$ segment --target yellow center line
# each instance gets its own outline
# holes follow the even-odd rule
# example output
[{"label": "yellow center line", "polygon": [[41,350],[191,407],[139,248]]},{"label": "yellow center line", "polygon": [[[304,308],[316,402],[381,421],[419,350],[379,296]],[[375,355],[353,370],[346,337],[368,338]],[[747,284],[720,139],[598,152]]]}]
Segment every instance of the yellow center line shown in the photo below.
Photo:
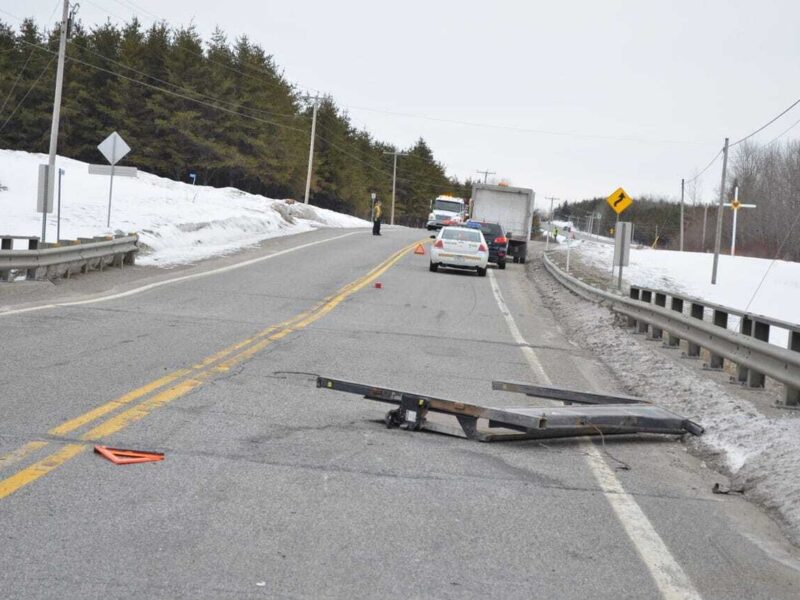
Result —
[{"label": "yellow center line", "polygon": [[25,444],[19,448],[1,456],[0,457],[0,469],[16,463],[24,459],[28,455],[48,445],[48,442],[44,441],[32,441]]},{"label": "yellow center line", "polygon": [[22,487],[33,482],[87,449],[87,446],[83,444],[69,444],[38,462],[26,468],[3,480],[0,480],[0,500],[15,492]]},{"label": "yellow center line", "polygon": [[[256,354],[274,342],[308,326],[326,315],[348,297],[364,287],[388,270],[418,244],[414,243],[398,251],[363,276],[341,288],[338,293],[326,299],[310,310],[305,311],[277,326],[268,327],[254,336],[230,346],[212,355],[188,369],[181,369],[147,384],[50,430],[51,435],[63,435],[70,432],[146,395],[156,391],[192,373],[193,375],[110,418],[79,437],[84,441],[97,441],[113,434],[133,423],[142,419],[155,409],[165,405],[197,388],[214,375],[226,371]],[[82,444],[68,444],[52,454],[0,482],[0,499],[35,481],[82,452],[89,446]],[[48,442],[31,442],[22,447],[27,449],[22,456],[44,446]],[[19,455],[21,449],[1,458]],[[218,362],[229,355],[226,361]]]}]

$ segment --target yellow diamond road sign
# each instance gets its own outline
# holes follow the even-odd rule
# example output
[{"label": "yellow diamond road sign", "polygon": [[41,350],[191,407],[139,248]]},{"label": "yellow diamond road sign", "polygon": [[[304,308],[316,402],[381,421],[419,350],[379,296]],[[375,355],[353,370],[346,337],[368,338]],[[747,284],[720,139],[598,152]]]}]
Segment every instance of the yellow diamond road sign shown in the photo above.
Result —
[{"label": "yellow diamond road sign", "polygon": [[612,209],[618,214],[622,213],[625,210],[631,205],[633,201],[629,195],[621,187],[616,190],[608,197],[607,202]]}]

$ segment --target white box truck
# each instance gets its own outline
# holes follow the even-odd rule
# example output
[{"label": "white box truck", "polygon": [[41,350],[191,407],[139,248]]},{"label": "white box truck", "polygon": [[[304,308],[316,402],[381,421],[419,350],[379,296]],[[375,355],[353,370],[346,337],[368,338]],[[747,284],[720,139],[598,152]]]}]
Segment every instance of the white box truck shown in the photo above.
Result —
[{"label": "white box truck", "polygon": [[532,189],[477,183],[473,185],[471,204],[471,220],[498,223],[503,226],[509,239],[509,246],[508,253],[515,263],[524,263],[527,258],[528,243],[531,237],[535,193]]}]

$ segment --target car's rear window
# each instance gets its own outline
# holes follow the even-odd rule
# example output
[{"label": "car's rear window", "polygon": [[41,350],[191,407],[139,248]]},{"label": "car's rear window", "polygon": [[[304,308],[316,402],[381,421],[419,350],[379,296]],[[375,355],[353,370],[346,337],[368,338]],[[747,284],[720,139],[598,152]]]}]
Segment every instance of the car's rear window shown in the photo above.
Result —
[{"label": "car's rear window", "polygon": [[464,229],[457,229],[453,228],[451,229],[445,229],[442,233],[442,239],[476,242],[481,242],[481,237],[480,232],[476,230]]},{"label": "car's rear window", "polygon": [[502,235],[502,230],[499,224],[489,223],[481,223],[480,227],[482,232],[487,236],[496,237]]}]

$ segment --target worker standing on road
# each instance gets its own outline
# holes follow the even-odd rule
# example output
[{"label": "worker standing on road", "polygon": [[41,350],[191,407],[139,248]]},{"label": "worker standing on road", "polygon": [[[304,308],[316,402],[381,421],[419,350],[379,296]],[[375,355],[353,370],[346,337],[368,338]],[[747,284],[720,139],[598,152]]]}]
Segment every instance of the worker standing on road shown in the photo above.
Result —
[{"label": "worker standing on road", "polygon": [[372,217],[373,221],[373,235],[381,235],[380,231],[382,214],[382,209],[380,201],[376,201],[373,209],[373,213]]}]

